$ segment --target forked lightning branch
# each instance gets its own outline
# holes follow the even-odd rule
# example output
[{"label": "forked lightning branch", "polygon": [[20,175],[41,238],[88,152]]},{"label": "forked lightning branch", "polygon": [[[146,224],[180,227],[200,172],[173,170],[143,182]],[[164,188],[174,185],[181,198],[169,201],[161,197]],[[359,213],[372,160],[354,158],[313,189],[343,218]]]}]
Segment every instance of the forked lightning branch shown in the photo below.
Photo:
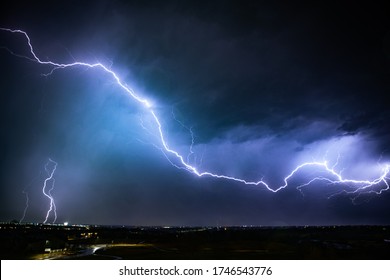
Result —
[{"label": "forked lightning branch", "polygon": [[[261,187],[270,192],[276,193],[292,185],[292,180],[294,176],[308,171],[319,170],[321,175],[312,177],[302,184],[294,185],[298,190],[316,183],[322,182],[328,185],[333,185],[339,188],[338,193],[343,193],[350,194],[352,198],[365,193],[370,193],[379,195],[389,189],[389,180],[390,164],[383,164],[379,166],[377,176],[373,179],[365,180],[350,178],[345,178],[340,171],[336,170],[336,165],[330,165],[328,161],[315,161],[303,162],[295,167],[292,171],[283,178],[283,184],[276,186],[272,186],[262,179],[257,181],[248,180],[244,178],[237,177],[227,174],[221,174],[215,173],[211,170],[201,170],[194,165],[189,163],[185,156],[180,153],[166,141],[166,134],[160,118],[153,105],[150,101],[134,92],[111,68],[99,62],[93,63],[80,61],[76,61],[69,63],[62,63],[54,61],[42,59],[36,55],[30,37],[25,31],[16,29],[0,28],[1,31],[6,32],[13,33],[17,36],[21,36],[21,43],[26,44],[28,51],[26,54],[15,53],[9,48],[6,49],[13,55],[24,58],[39,64],[49,67],[50,71],[43,75],[48,76],[61,69],[78,67],[87,68],[97,68],[106,73],[108,78],[112,80],[131,100],[143,108],[152,118],[153,124],[155,128],[155,135],[158,139],[160,145],[158,148],[163,152],[170,163],[176,168],[183,169],[196,176],[201,177],[211,177],[223,180],[232,181],[248,185],[252,185]],[[49,188],[45,185],[43,189],[44,195],[50,199],[50,209],[47,215],[46,221],[52,210],[55,215],[55,204]],[[55,170],[55,165],[50,174],[49,178],[51,178]]]}]

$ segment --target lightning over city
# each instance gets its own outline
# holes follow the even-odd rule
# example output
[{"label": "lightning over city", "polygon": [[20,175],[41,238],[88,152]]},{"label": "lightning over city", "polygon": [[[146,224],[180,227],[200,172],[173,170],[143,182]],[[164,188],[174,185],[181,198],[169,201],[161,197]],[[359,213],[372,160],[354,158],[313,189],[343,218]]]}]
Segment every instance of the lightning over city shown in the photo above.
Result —
[{"label": "lightning over city", "polygon": [[[48,7],[39,12],[48,16],[41,24],[30,26],[25,22],[8,18],[0,22],[0,46],[4,124],[1,129],[7,132],[1,141],[5,149],[3,185],[12,185],[12,175],[19,171],[23,178],[33,178],[31,167],[45,155],[51,155],[45,166],[45,176],[40,193],[25,188],[22,222],[26,220],[27,210],[37,217],[40,205],[47,205],[43,224],[72,220],[104,222],[115,216],[113,223],[153,224],[267,224],[272,225],[354,223],[386,223],[390,184],[390,155],[387,147],[390,133],[387,120],[390,115],[384,100],[390,89],[388,74],[390,38],[383,22],[368,18],[366,23],[358,22],[359,17],[342,10],[331,23],[328,9],[304,9],[294,16],[279,7],[258,5],[237,9],[234,3],[187,7],[174,3],[149,8],[141,4],[109,4],[104,1],[91,10],[85,7],[75,11],[64,4],[64,16],[55,21],[59,11]],[[10,201],[3,204],[5,217],[14,216]],[[11,202],[15,195],[10,187],[3,190]],[[377,36],[365,29],[364,24],[378,31]],[[88,19],[84,17],[85,10],[96,16]],[[67,18],[71,13],[77,21],[71,22]],[[357,15],[366,13],[359,9]]]}]

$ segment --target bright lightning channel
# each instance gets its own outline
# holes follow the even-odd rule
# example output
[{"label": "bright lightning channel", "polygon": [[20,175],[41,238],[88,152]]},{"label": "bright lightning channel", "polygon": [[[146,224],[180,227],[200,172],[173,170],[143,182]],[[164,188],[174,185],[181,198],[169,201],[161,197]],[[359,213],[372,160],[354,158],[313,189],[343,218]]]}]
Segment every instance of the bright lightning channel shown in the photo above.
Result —
[{"label": "bright lightning channel", "polygon": [[[57,166],[57,162],[49,158],[48,162],[45,165],[45,172],[46,170],[48,176],[44,181],[42,192],[49,200],[50,201],[49,206],[49,210],[47,211],[45,219],[43,223],[47,223],[48,220],[51,212],[53,212],[54,216],[53,222],[54,224],[57,219],[56,205],[52,194],[51,193],[54,188],[55,183],[54,174],[56,170]],[[50,188],[48,188],[48,183],[52,184]],[[50,169],[51,166],[51,171]]]},{"label": "bright lightning channel", "polygon": [[[0,28],[3,31],[22,34],[27,41],[29,49],[30,56],[25,56],[16,54],[8,50],[11,54],[28,59],[37,63],[51,67],[51,70],[44,76],[50,76],[55,70],[67,68],[76,67],[99,68],[112,77],[118,86],[120,86],[130,97],[141,105],[151,114],[158,131],[158,138],[161,143],[161,147],[159,149],[163,152],[170,163],[177,168],[184,169],[193,174],[199,177],[210,177],[238,182],[247,185],[263,186],[267,190],[271,192],[276,193],[288,187],[290,179],[298,172],[302,169],[310,167],[319,168],[328,175],[316,177],[301,185],[296,188],[301,191],[301,188],[305,187],[317,181],[324,181],[333,185],[341,184],[354,188],[350,191],[342,190],[341,192],[354,195],[358,195],[362,193],[371,193],[380,194],[389,189],[389,180],[390,164],[383,165],[381,173],[378,178],[371,180],[356,180],[343,178],[340,172],[335,171],[335,165],[329,166],[328,161],[316,162],[318,161],[306,162],[299,165],[288,174],[283,180],[283,185],[276,187],[271,187],[264,180],[254,181],[249,181],[244,179],[226,175],[213,173],[209,171],[200,171],[194,166],[190,164],[188,158],[185,160],[184,156],[169,146],[163,131],[161,122],[151,104],[148,100],[139,96],[128,86],[121,80],[115,72],[101,63],[89,63],[77,61],[70,63],[60,63],[47,60],[41,60],[35,53],[29,36],[25,31],[16,29]],[[43,193],[51,199],[51,207],[47,214],[46,221],[49,215],[51,210],[55,209],[54,201],[50,193]],[[178,162],[178,164],[173,163],[169,156],[175,158]],[[52,172],[54,174],[55,167]]]}]

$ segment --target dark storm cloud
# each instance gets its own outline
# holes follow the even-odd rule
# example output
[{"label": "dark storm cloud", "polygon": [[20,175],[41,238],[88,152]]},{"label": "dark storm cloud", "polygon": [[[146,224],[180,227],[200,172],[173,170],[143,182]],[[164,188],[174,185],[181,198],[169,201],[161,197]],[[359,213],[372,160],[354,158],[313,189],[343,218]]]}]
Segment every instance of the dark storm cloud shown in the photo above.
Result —
[{"label": "dark storm cloud", "polygon": [[[287,122],[293,118],[298,126],[314,120],[332,122],[344,132],[342,123],[349,123],[357,116],[375,110],[377,114],[363,121],[370,122],[380,117],[387,108],[376,106],[384,101],[385,93],[389,90],[386,75],[388,71],[382,46],[387,29],[384,20],[367,17],[371,12],[382,13],[374,8],[339,6],[337,10],[327,5],[296,7],[292,4],[272,7],[219,2],[207,5],[191,5],[187,7],[178,4],[152,8],[148,5],[130,5],[131,16],[124,12],[116,11],[123,24],[123,32],[119,36],[128,39],[127,64],[134,66],[135,77],[142,82],[147,92],[157,92],[161,103],[176,104],[199,129],[201,139],[209,139],[213,132],[217,135],[237,125],[267,125],[278,133],[289,129]],[[293,13],[289,12],[291,8],[296,8]],[[361,129],[366,129],[363,123]]]},{"label": "dark storm cloud", "polygon": [[[361,173],[371,163],[376,163],[381,154],[385,157],[390,130],[387,123],[389,115],[385,100],[389,92],[389,21],[384,8],[379,5],[360,6],[340,3],[267,3],[248,1],[210,1],[206,3],[175,1],[67,1],[62,3],[21,5],[16,2],[2,12],[1,26],[24,29],[29,33],[37,52],[41,57],[66,62],[76,60],[99,61],[111,66],[137,93],[150,99],[162,120],[170,144],[187,156],[191,142],[189,127],[195,134],[194,154],[188,158],[202,170],[210,169],[228,174],[248,176],[255,181],[263,177],[277,186],[296,164],[309,159],[322,160],[327,154],[333,162],[339,152],[349,153],[342,159],[353,175]],[[48,156],[54,156],[59,163],[57,186],[58,205],[61,218],[88,223],[185,224],[270,224],[366,222],[366,218],[359,220],[358,214],[366,217],[378,215],[377,221],[389,221],[383,214],[385,198],[377,209],[361,210],[355,217],[348,198],[331,201],[305,199],[294,189],[274,197],[263,190],[211,179],[200,179],[172,167],[161,153],[150,144],[159,144],[157,140],[141,128],[138,121],[150,122],[143,112],[98,71],[81,69],[58,71],[46,79],[38,75],[47,69],[13,57],[2,49],[1,118],[3,156],[2,169],[2,219],[18,216],[24,202],[20,191],[42,168]],[[26,52],[20,37],[1,34],[1,44],[20,53]],[[36,204],[43,204],[30,212],[30,218],[38,217],[46,207],[37,195]],[[344,217],[338,216],[339,209],[346,209]],[[318,212],[327,213],[320,219],[315,217]],[[31,189],[39,190],[39,183]]]}]

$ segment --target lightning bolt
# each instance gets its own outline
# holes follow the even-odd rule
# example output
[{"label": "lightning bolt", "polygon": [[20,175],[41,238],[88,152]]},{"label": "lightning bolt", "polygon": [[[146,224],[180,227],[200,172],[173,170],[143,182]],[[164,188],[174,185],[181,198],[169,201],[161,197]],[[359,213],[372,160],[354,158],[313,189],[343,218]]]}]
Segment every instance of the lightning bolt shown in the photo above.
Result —
[{"label": "lightning bolt", "polygon": [[[56,205],[53,197],[51,193],[54,188],[55,183],[54,174],[56,170],[57,166],[57,162],[56,162],[49,158],[48,162],[45,165],[45,172],[46,170],[48,176],[44,181],[42,192],[49,200],[50,202],[49,206],[49,210],[47,211],[45,219],[43,223],[47,223],[49,217],[51,212],[54,212],[54,217],[53,222],[54,224],[57,218]],[[48,183],[50,182],[51,184],[50,188],[48,188]],[[50,171],[49,168],[50,165],[52,165],[52,169]]]},{"label": "lightning bolt", "polygon": [[25,196],[26,199],[25,206],[22,217],[21,218],[19,221],[19,223],[22,223],[25,218],[29,205],[29,199],[28,192],[25,190],[22,191],[22,192]]},{"label": "lightning bolt", "polygon": [[187,163],[190,163],[191,157],[195,154],[193,148],[193,147],[195,143],[195,136],[193,131],[193,127],[187,127],[184,123],[177,119],[173,109],[172,110],[172,116],[175,121],[182,127],[190,133],[191,139],[191,143],[189,148],[189,152],[187,156]]},{"label": "lightning bolt", "polygon": [[27,211],[29,207],[29,195],[28,188],[40,177],[41,173],[40,171],[39,174],[37,177],[33,178],[31,182],[27,185],[25,187],[22,191],[25,197],[25,207],[23,211],[23,214],[20,220],[19,219],[19,223],[22,223],[25,218]]},{"label": "lightning bolt", "polygon": [[[144,108],[151,116],[154,124],[157,130],[157,138],[160,143],[160,147],[153,145],[157,148],[162,151],[168,160],[173,166],[187,171],[199,177],[209,177],[237,182],[247,185],[261,186],[271,192],[276,193],[288,187],[289,183],[295,175],[303,169],[312,168],[320,169],[327,176],[317,176],[302,184],[297,187],[299,191],[303,188],[319,181],[334,185],[343,185],[352,188],[351,190],[343,190],[336,194],[346,193],[356,197],[362,193],[371,193],[380,194],[389,189],[389,182],[390,163],[381,167],[381,174],[376,179],[370,180],[357,180],[345,178],[335,170],[338,162],[330,167],[328,161],[316,162],[318,161],[306,162],[299,165],[288,174],[283,180],[283,184],[276,187],[271,187],[262,179],[258,181],[249,181],[244,179],[222,174],[218,174],[208,171],[199,171],[195,166],[190,164],[189,158],[192,154],[193,138],[192,130],[190,130],[192,137],[192,143],[190,149],[190,153],[186,159],[177,151],[170,147],[166,139],[161,122],[152,105],[148,100],[138,95],[120,79],[118,75],[108,67],[100,63],[89,63],[78,61],[70,63],[60,63],[48,60],[41,60],[35,53],[29,36],[25,31],[16,29],[0,28],[0,30],[8,32],[21,34],[25,37],[29,50],[29,56],[19,55],[10,51],[11,54],[28,59],[29,60],[50,67],[50,71],[42,75],[48,76],[60,69],[76,67],[97,68],[110,75],[119,87],[132,99]],[[55,206],[54,201],[49,192],[44,194],[51,200],[51,206],[46,218],[46,221],[50,212]],[[50,176],[45,183],[51,178],[54,172],[55,167]]]}]

